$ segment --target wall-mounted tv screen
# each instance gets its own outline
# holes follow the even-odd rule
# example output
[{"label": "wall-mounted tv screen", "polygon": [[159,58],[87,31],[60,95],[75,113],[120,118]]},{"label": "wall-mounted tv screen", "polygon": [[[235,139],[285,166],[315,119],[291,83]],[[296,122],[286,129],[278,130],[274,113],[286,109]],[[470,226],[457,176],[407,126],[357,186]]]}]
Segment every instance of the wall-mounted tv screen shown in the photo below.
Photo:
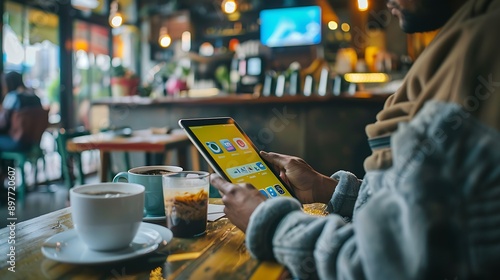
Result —
[{"label": "wall-mounted tv screen", "polygon": [[321,40],[321,10],[319,6],[304,6],[302,7],[296,7],[262,10],[260,13],[260,20],[261,24],[260,31],[260,38],[263,45],[270,47],[299,46],[320,44]]}]

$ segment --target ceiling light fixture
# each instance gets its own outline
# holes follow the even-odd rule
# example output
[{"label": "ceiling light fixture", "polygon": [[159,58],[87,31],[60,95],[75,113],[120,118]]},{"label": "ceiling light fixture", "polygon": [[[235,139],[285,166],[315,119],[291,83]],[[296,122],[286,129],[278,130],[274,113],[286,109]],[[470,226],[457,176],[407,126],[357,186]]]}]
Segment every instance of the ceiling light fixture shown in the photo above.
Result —
[{"label": "ceiling light fixture", "polygon": [[339,25],[338,24],[336,21],[329,21],[328,24],[328,28],[331,30],[337,30]]},{"label": "ceiling light fixture", "polygon": [[120,11],[118,2],[119,1],[115,0],[111,2],[110,6],[110,10],[109,23],[111,27],[115,28],[120,27],[123,23],[123,17]]},{"label": "ceiling light fixture", "polygon": [[368,0],[359,0],[357,1],[358,5],[358,10],[360,11],[364,11],[368,10],[368,5],[369,7]]},{"label": "ceiling light fixture", "polygon": [[166,48],[169,47],[172,42],[172,38],[171,37],[168,33],[167,27],[166,26],[162,26],[160,29],[159,34],[159,38],[158,40],[159,44],[162,48]]},{"label": "ceiling light fixture", "polygon": [[235,12],[236,12],[237,8],[237,4],[235,0],[223,0],[222,4],[221,5],[222,11],[227,14],[231,14]]},{"label": "ceiling light fixture", "polygon": [[342,23],[341,26],[342,31],[347,32],[349,32],[351,28],[349,24],[347,23]]}]

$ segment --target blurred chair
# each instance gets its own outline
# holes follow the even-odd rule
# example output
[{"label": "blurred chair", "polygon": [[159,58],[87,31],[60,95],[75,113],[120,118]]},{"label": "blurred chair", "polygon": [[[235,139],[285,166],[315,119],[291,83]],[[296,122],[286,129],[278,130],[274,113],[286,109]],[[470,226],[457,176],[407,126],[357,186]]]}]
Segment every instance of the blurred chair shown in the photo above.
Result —
[{"label": "blurred chair", "polygon": [[[28,161],[34,170],[34,185],[37,186],[38,170],[38,161],[41,159],[43,163],[43,168],[45,171],[45,162],[44,153],[39,145],[32,145],[28,150],[18,151],[0,152],[0,158],[6,160],[12,160],[14,163],[14,165],[19,172],[19,174],[21,181],[20,185],[17,186],[16,191],[19,195],[20,199],[24,198],[25,193],[27,189],[27,184],[25,170],[25,165]],[[5,167],[3,167],[7,174],[9,170]]]},{"label": "blurred chair", "polygon": [[9,151],[4,151],[0,152],[0,158],[8,160],[13,160],[15,165],[19,171],[21,180],[21,184],[15,189],[18,191],[20,199],[24,198],[25,193],[27,189],[27,183],[24,169],[26,162],[31,162],[35,172],[35,186],[37,182],[38,168],[37,163],[40,158],[44,160],[44,154],[40,146],[40,142],[43,134],[48,126],[48,110],[41,108],[35,108],[27,107],[12,112],[10,122],[9,135],[24,146],[23,150]]},{"label": "blurred chair", "polygon": [[[61,174],[65,184],[69,189],[73,187],[76,179],[77,183],[81,185],[85,183],[85,178],[82,166],[81,153],[71,153],[67,151],[66,146],[67,141],[72,138],[85,135],[89,135],[90,131],[80,128],[74,130],[66,131],[63,127],[56,132],[56,138],[57,150],[61,158]],[[75,168],[77,171],[77,175],[75,176],[74,172]]]}]

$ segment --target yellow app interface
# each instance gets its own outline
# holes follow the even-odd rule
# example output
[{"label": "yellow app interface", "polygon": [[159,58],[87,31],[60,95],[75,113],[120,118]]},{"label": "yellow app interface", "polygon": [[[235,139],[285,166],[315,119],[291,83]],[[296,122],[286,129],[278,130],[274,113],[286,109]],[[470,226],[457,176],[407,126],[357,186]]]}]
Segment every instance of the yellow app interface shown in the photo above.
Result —
[{"label": "yellow app interface", "polygon": [[255,150],[234,124],[221,124],[208,126],[190,127],[193,133],[227,176],[232,183],[250,183],[268,198],[280,196],[292,196],[262,160]]}]

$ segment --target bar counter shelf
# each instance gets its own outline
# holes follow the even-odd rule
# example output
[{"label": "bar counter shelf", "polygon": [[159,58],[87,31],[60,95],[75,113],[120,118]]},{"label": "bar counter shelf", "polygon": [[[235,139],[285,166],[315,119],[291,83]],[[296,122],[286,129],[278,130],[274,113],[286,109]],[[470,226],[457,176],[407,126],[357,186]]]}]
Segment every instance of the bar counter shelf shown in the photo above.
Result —
[{"label": "bar counter shelf", "polygon": [[368,92],[357,92],[353,95],[327,96],[294,96],[286,95],[282,97],[270,96],[257,97],[252,94],[236,94],[205,97],[164,97],[153,99],[136,96],[93,100],[91,118],[98,123],[107,120],[110,126],[119,127],[127,126],[133,129],[145,129],[153,127],[163,127],[178,128],[178,120],[182,118],[211,117],[229,116],[235,119],[260,149],[299,156],[303,158],[323,174],[330,174],[340,169],[351,170],[361,177],[365,174],[362,164],[364,158],[371,153],[364,133],[366,125],[375,121],[376,114],[382,109],[388,94],[375,94]]},{"label": "bar counter shelf", "polygon": [[379,102],[384,101],[391,94],[376,94],[366,91],[360,91],[353,94],[349,94],[321,96],[317,95],[310,96],[294,95],[286,95],[282,97],[270,96],[257,96],[253,94],[238,94],[222,95],[203,97],[191,97],[187,96],[177,97],[168,96],[164,97],[154,98],[135,96],[113,97],[93,100],[93,105],[125,105],[152,106],[165,104],[186,105],[196,104],[215,105],[222,105],[229,104],[233,105],[242,104],[254,104],[277,103],[305,103],[326,102],[345,101]]}]

